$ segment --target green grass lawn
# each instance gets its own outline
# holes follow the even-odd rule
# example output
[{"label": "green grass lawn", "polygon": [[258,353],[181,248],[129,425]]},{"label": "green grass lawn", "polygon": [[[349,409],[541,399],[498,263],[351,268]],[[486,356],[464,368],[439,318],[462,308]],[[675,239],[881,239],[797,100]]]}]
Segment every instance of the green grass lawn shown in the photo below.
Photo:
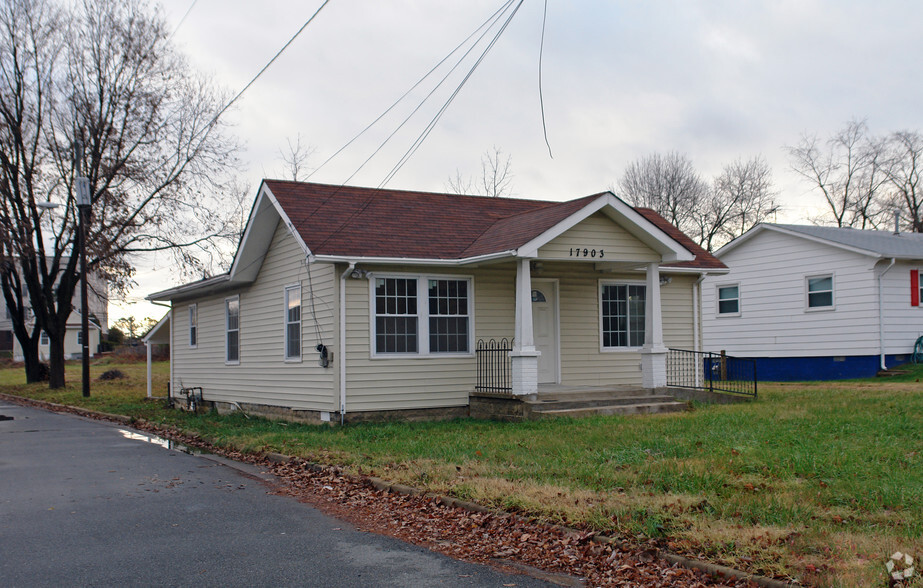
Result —
[{"label": "green grass lawn", "polygon": [[[196,415],[164,410],[159,403],[145,402],[145,365],[93,365],[93,396],[85,400],[80,395],[79,363],[68,367],[68,389],[53,392],[40,385],[24,386],[21,368],[0,370],[0,391],[145,418],[201,434],[221,446],[254,451],[276,451],[320,462],[341,464],[358,471],[558,522],[624,536],[655,537],[675,551],[770,575],[789,575],[812,585],[885,585],[884,562],[894,550],[923,555],[923,368],[889,379],[826,383],[762,384],[757,402],[719,406],[697,405],[691,413],[513,423],[466,420],[436,423],[361,424],[342,427],[301,425],[240,416]],[[116,367],[128,375],[127,380],[105,383],[95,380],[102,371]],[[163,395],[169,367],[155,363],[155,394]]]}]

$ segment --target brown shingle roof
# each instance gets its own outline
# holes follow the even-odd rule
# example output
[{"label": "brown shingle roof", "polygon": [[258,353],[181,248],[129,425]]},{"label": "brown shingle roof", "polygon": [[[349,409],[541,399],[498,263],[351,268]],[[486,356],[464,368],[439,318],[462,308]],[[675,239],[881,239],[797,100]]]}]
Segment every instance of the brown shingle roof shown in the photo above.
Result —
[{"label": "brown shingle roof", "polygon": [[[506,198],[496,198],[316,184],[274,180],[263,180],[309,249],[316,255],[453,260],[506,251],[520,247],[598,198],[600,194],[563,202],[554,202]],[[696,260],[673,265],[685,267],[725,267],[652,210],[638,209],[640,213],[696,255]],[[697,266],[701,253],[705,264]]]},{"label": "brown shingle roof", "polygon": [[728,267],[717,258],[696,243],[684,233],[655,211],[648,208],[635,208],[636,211],[654,224],[683,246],[695,256],[695,260],[663,264],[667,267],[679,267],[703,269],[723,269]]}]

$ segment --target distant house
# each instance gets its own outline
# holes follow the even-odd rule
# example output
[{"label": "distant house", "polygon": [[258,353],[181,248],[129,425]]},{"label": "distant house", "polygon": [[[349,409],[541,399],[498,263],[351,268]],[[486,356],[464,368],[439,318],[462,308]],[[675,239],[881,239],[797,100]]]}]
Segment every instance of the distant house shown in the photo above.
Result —
[{"label": "distant house", "polygon": [[[88,308],[90,312],[89,327],[89,346],[91,358],[96,354],[102,337],[108,334],[108,286],[106,280],[97,275],[90,273],[88,283]],[[77,288],[71,305],[75,309],[67,319],[64,345],[65,359],[79,358],[82,351],[82,334],[80,314],[81,302],[79,288]],[[0,351],[9,352],[15,361],[23,361],[22,349],[13,331],[11,316],[2,295],[0,295]],[[39,356],[42,361],[47,361],[49,357],[49,341],[47,335],[41,333],[39,343]],[[30,326],[33,322],[31,308],[27,308],[27,322]]]},{"label": "distant house", "polygon": [[464,196],[265,180],[262,184],[229,273],[152,294],[147,299],[172,303],[171,315],[149,333],[150,342],[170,342],[172,390],[201,387],[205,401],[313,421],[458,416],[467,414],[469,396],[479,383],[477,343],[505,339],[512,345],[501,357],[511,372],[510,395],[534,395],[549,387],[624,384],[653,389],[666,386],[666,346],[694,348],[699,333],[695,308],[699,277],[726,268],[652,210],[635,209],[608,192],[564,202]]},{"label": "distant house", "polygon": [[703,292],[704,348],[709,351],[725,350],[731,355],[755,359],[760,380],[816,380],[873,376],[878,370],[909,361],[916,339],[923,334],[923,314],[919,276],[923,263],[923,238],[921,234],[796,225],[760,224],[715,253],[731,270],[725,275],[705,278]]}]

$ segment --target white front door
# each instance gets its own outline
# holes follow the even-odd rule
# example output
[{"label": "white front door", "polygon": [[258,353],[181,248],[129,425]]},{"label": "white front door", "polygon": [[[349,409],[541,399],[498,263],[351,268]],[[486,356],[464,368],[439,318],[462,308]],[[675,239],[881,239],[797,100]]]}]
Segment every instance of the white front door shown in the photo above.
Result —
[{"label": "white front door", "polygon": [[557,282],[549,280],[532,280],[532,306],[534,341],[536,349],[541,352],[538,361],[538,383],[559,383],[558,323]]}]

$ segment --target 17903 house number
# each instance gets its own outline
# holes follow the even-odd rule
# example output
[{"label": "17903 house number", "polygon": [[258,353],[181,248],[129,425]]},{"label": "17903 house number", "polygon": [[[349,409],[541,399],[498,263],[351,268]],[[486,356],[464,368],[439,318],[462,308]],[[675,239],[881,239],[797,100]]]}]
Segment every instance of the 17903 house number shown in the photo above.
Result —
[{"label": "17903 house number", "polygon": [[597,249],[581,248],[570,248],[570,257],[581,257],[604,258],[604,249]]}]

